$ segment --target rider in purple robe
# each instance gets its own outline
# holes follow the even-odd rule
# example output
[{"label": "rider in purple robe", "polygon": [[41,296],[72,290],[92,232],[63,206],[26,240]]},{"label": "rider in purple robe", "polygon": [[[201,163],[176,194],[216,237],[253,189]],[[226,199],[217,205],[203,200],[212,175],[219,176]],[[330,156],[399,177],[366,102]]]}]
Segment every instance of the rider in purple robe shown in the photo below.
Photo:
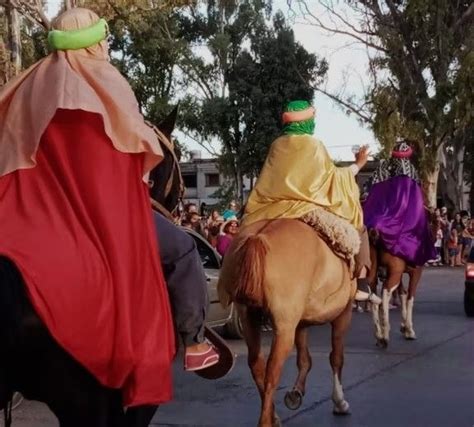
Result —
[{"label": "rider in purple robe", "polygon": [[413,266],[422,266],[430,259],[435,258],[436,254],[429,225],[429,212],[424,208],[423,194],[417,173],[410,159],[413,150],[407,143],[403,142],[397,145],[392,153],[391,158],[382,162],[371,178],[369,184],[369,193],[363,207],[365,224],[368,230],[375,230],[384,249],[393,255],[401,258]]}]

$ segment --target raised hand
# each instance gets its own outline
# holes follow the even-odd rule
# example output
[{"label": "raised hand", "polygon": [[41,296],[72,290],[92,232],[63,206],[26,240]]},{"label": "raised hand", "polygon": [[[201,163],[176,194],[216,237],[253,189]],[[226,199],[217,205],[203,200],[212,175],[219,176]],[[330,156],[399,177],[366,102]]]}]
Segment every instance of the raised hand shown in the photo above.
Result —
[{"label": "raised hand", "polygon": [[369,147],[368,145],[363,145],[357,153],[355,153],[356,163],[360,170],[361,169],[365,166],[368,160],[368,158],[370,154]]}]

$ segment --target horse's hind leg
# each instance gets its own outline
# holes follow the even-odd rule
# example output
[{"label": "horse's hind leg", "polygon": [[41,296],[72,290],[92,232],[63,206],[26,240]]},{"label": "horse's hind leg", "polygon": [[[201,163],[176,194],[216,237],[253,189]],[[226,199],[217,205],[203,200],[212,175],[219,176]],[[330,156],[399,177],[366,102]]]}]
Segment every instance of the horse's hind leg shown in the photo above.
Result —
[{"label": "horse's hind leg", "polygon": [[[238,306],[239,315],[243,326],[243,333],[248,349],[248,364],[261,399],[262,404],[263,406],[265,387],[265,381],[266,361],[261,346],[261,337],[262,315],[261,311],[242,306]],[[273,422],[278,425],[279,420],[273,409]]]},{"label": "horse's hind leg", "polygon": [[308,345],[308,337],[307,328],[299,327],[296,331],[295,342],[297,353],[297,358],[298,376],[292,390],[286,393],[285,398],[285,405],[292,410],[296,410],[301,406],[305,392],[306,382],[307,376],[311,369],[312,365],[311,354],[310,356]]},{"label": "horse's hind leg", "polygon": [[[8,367],[8,363],[6,358],[4,354],[2,354],[3,350],[0,346],[0,411],[6,407],[8,403],[12,398],[13,394],[10,385],[9,387],[10,382],[8,378],[8,373],[7,371]],[[1,412],[0,415],[1,418]]]},{"label": "horse's hind leg", "polygon": [[279,383],[282,369],[285,362],[294,344],[297,321],[293,324],[290,319],[285,319],[285,324],[274,324],[274,333],[271,350],[266,369],[263,403],[259,427],[273,427],[282,425],[279,420],[275,415],[274,406],[274,397],[275,391]]},{"label": "horse's hind leg", "polygon": [[407,316],[407,293],[402,284],[401,285],[398,290],[400,297],[401,319],[401,323],[400,330],[402,334],[405,334],[406,330]]},{"label": "horse's hind leg", "polygon": [[389,306],[392,296],[393,292],[397,289],[401,281],[403,273],[404,268],[397,268],[400,266],[395,266],[395,268],[389,268],[388,277],[385,283],[383,288],[381,310],[383,319],[381,324],[382,336],[381,338],[377,337],[377,345],[383,348],[387,348],[389,341],[390,329],[389,310]]},{"label": "horse's hind leg", "polygon": [[416,339],[416,334],[414,330],[413,322],[413,318],[414,298],[416,292],[417,286],[421,278],[422,270],[421,268],[416,268],[410,272],[410,278],[409,282],[408,295],[404,298],[406,298],[406,312],[405,327],[403,332],[404,336],[407,340],[412,340]]},{"label": "horse's hind leg", "polygon": [[330,356],[330,362],[333,373],[333,386],[332,399],[334,404],[333,413],[339,415],[344,415],[350,413],[349,403],[345,399],[342,384],[342,370],[344,362],[344,339],[350,324],[352,313],[352,304],[350,301],[344,310],[332,323],[332,350]]},{"label": "horse's hind leg", "polygon": [[265,367],[266,367],[264,355],[261,348],[261,314],[259,311],[250,309],[242,306],[238,306],[238,311],[243,327],[243,333],[248,349],[248,365],[250,369],[261,399],[263,400],[265,375]]}]

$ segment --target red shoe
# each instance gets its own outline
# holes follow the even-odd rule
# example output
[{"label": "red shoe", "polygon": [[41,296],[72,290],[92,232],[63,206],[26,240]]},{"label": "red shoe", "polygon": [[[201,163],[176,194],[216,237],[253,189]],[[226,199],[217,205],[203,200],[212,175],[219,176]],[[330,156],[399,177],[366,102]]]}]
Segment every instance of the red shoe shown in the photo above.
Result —
[{"label": "red shoe", "polygon": [[210,345],[210,348],[204,352],[187,354],[185,357],[185,365],[184,369],[187,371],[196,371],[208,368],[215,365],[219,362],[219,355],[216,351],[212,345]]}]

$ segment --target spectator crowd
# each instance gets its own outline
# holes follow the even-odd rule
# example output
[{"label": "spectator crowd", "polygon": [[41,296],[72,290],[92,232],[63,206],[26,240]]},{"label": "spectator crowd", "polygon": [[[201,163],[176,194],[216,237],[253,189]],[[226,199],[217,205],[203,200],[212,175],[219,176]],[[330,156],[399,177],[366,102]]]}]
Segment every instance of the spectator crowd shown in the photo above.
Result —
[{"label": "spectator crowd", "polygon": [[436,209],[434,216],[433,227],[433,235],[437,252],[437,259],[428,261],[428,264],[437,266],[446,265],[452,267],[464,265],[468,257],[473,244],[474,234],[474,220],[467,211],[456,212],[453,217],[449,217],[446,206],[440,209]]},{"label": "spectator crowd", "polygon": [[199,208],[196,203],[189,203],[184,206],[175,218],[175,223],[184,227],[192,230],[199,234],[207,240],[211,246],[215,248],[220,255],[224,256],[234,236],[238,233],[240,224],[239,218],[240,218],[239,206],[233,200],[223,212],[215,209],[209,209],[204,202]]},{"label": "spectator crowd", "polygon": [[[446,265],[452,267],[464,265],[469,254],[474,241],[474,220],[467,211],[456,212],[451,218],[446,207],[435,210],[432,231],[438,258],[429,261],[427,265],[438,266]],[[233,238],[239,231],[241,213],[237,203],[233,200],[224,211],[208,208],[204,202],[200,207],[194,203],[188,203],[182,208],[175,218],[176,224],[191,229],[205,238],[220,254],[224,256]]]}]

